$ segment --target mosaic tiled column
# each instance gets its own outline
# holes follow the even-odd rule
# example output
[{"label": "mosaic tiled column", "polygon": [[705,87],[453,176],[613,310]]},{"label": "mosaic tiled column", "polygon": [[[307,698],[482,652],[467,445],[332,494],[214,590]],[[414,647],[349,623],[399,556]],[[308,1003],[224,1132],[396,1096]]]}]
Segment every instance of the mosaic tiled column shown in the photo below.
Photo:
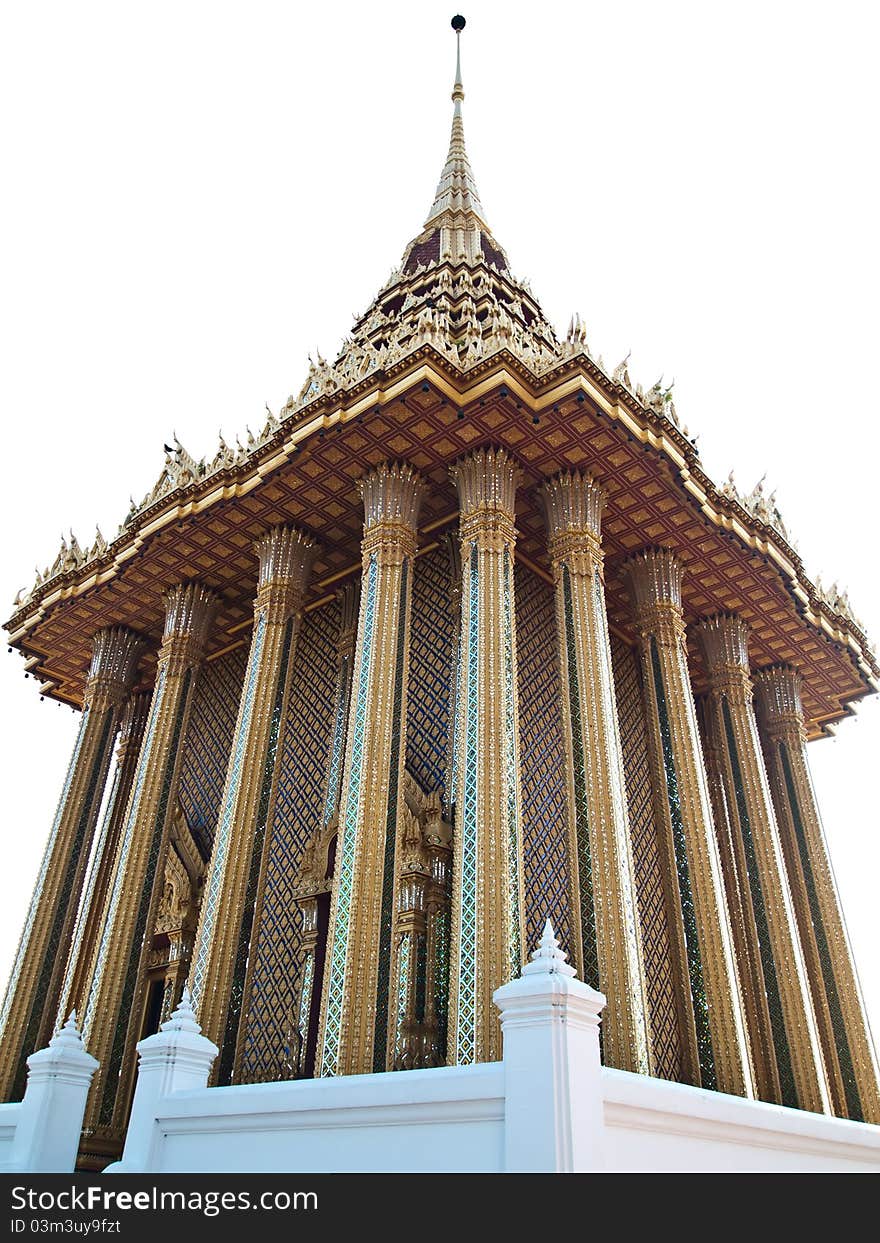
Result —
[{"label": "mosaic tiled column", "polygon": [[460,542],[457,531],[448,531],[443,539],[449,560],[450,578],[449,603],[453,620],[453,646],[451,664],[452,674],[449,701],[449,721],[447,743],[446,794],[446,807],[454,818],[457,801],[456,781],[457,777],[456,750],[457,727],[459,718],[458,697],[461,687],[461,592],[462,582]]},{"label": "mosaic tiled column", "polygon": [[521,889],[522,865],[516,648],[514,601],[515,493],[521,476],[515,462],[502,450],[480,449],[456,464],[451,473],[458,488],[462,577],[462,620],[456,756],[456,802],[451,929],[449,1024],[447,1060],[452,1065],[497,1060],[501,1055],[500,1024],[491,998],[495,989],[518,975],[522,964],[523,903]]},{"label": "mosaic tiled column", "polygon": [[669,839],[679,893],[683,944],[694,1024],[690,1076],[701,1085],[737,1095],[753,1096],[753,1086],[735,962],[687,661],[681,598],[682,569],[672,552],[658,548],[637,554],[625,562],[643,663],[643,681],[650,746],[658,791],[657,810]]},{"label": "mosaic tiled column", "polygon": [[100,1136],[117,1139],[125,1123],[134,1068],[134,1045],[139,1037],[143,1002],[142,960],[155,920],[170,819],[176,798],[177,781],[196,677],[216,606],[215,594],[196,582],[174,586],[165,596],[165,625],[148,721],[121,836],[113,882],[84,1020],[84,1041],[99,1061],[86,1112],[86,1127]]},{"label": "mosaic tiled column", "polygon": [[339,593],[340,616],[334,700],[335,706],[328,775],[320,830],[310,843],[300,867],[295,894],[302,913],[302,946],[296,1022],[298,1041],[298,1072],[303,1077],[313,1077],[315,1070],[318,1027],[326,954],[332,872],[335,862],[335,851],[332,847],[331,835],[338,824],[339,799],[348,719],[360,597],[360,581],[350,583]]},{"label": "mosaic tiled column", "polygon": [[259,570],[252,639],[200,915],[191,979],[193,1001],[203,1033],[221,1048],[216,1073],[221,1085],[232,1080],[246,985],[245,980],[277,758],[280,729],[285,714],[290,668],[295,656],[303,601],[316,551],[315,541],[292,527],[277,526],[258,540],[255,546]]},{"label": "mosaic tiled column", "polygon": [[878,1086],[878,1064],[856,974],[808,764],[799,674],[791,668],[778,666],[755,673],[756,710],[771,791],[791,885],[794,908],[835,1101],[835,1111],[852,1119],[880,1123],[880,1090]]},{"label": "mosaic tiled column", "polygon": [[120,711],[134,680],[144,641],[123,626],[103,629],[95,635],[78,734],[16,956],[0,1016],[2,1043],[0,1057],[0,1100],[21,1099],[26,1081],[26,1057],[49,1043],[57,1017],[67,955],[73,933],[85,873],[104,790]]},{"label": "mosaic tiled column", "polygon": [[378,466],[359,482],[365,511],[360,607],[344,770],[339,805],[339,829],[319,1035],[318,1073],[325,1076],[382,1071],[388,1068],[393,1047],[393,1017],[389,1005],[393,935],[396,839],[405,749],[408,643],[412,570],[416,549],[416,523],[422,491],[421,479],[408,464]]},{"label": "mosaic tiled column", "polygon": [[604,495],[600,486],[583,473],[566,471],[546,483],[542,490],[555,587],[569,807],[568,850],[572,908],[579,933],[572,946],[572,958],[581,978],[609,998],[602,1025],[604,1060],[611,1066],[647,1075],[650,1068],[644,980],[626,802],[625,782],[614,691],[603,576],[603,554],[600,535]]},{"label": "mosaic tiled column", "polygon": [[731,819],[724,763],[724,746],[719,730],[719,718],[704,695],[697,698],[696,707],[732,938],[737,963],[746,1030],[757,1099],[773,1102],[781,1100],[772,1029],[748,884],[746,877],[742,840]]},{"label": "mosaic tiled column", "polygon": [[823,1061],[776,823],[754,717],[748,655],[748,627],[740,618],[725,614],[706,619],[695,627],[709,678],[708,708],[714,717],[720,746],[728,807],[740,856],[740,876],[748,892],[740,895],[753,923],[770,1018],[772,1039],[782,1103],[816,1112],[830,1112]]},{"label": "mosaic tiled column", "polygon": [[94,850],[72,941],[58,1017],[60,1023],[72,1009],[81,1014],[87,1001],[94,963],[107,906],[125,813],[130,796],[149,711],[151,691],[140,691],[130,697],[122,711],[116,747],[116,763],[105,811]]}]

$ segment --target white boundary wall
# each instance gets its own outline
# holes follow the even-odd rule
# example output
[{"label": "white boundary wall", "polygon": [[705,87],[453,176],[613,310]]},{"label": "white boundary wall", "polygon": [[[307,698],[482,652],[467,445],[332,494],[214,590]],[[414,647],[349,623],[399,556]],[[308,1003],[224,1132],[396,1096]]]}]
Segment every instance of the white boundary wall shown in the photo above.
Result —
[{"label": "white boundary wall", "polygon": [[605,1068],[600,1066],[598,1032],[604,997],[575,979],[548,926],[542,944],[520,978],[496,991],[504,1038],[502,1063],[222,1088],[205,1087],[217,1049],[201,1035],[187,997],[160,1033],[141,1042],[138,1083],[122,1161],[109,1169],[120,1172],[430,1172],[575,1171],[668,1172],[880,1171],[880,1128],[747,1100]]},{"label": "white boundary wall", "polygon": [[[504,1172],[505,1164],[505,1064],[289,1083],[213,1088],[165,1096],[153,1122],[149,1162],[138,1168],[124,1161],[110,1169],[120,1172],[358,1172]],[[589,1168],[615,1172],[880,1172],[880,1129],[606,1069],[601,1070],[604,1116],[601,1164]]]},{"label": "white boundary wall", "polygon": [[[246,1085],[177,1093],[163,1098],[152,1125],[143,1167],[155,1172],[339,1172],[502,1171],[504,1167],[504,1073],[501,1063],[487,1065],[274,1084]],[[135,1172],[128,1145],[124,1159],[112,1170]]]},{"label": "white boundary wall", "polygon": [[880,1127],[847,1121],[603,1068],[602,1075],[604,1114],[603,1170],[618,1172],[880,1172]]}]

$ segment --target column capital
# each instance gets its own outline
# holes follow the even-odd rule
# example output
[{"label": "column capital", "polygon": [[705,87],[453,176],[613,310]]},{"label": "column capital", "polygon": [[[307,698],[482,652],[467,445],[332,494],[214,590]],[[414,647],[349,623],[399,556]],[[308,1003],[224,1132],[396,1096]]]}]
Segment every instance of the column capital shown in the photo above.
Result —
[{"label": "column capital", "polygon": [[396,547],[411,555],[415,552],[417,519],[424,491],[424,482],[416,470],[406,462],[381,463],[358,480],[358,490],[364,505],[364,538],[362,549],[365,560],[381,548]]},{"label": "column capital", "polygon": [[515,493],[522,479],[522,472],[515,460],[503,449],[490,446],[478,449],[456,462],[450,469],[450,477],[456,485],[459,499],[461,539],[466,540],[481,531],[498,528],[510,540],[515,539]]},{"label": "column capital", "polygon": [[770,735],[788,732],[793,732],[805,739],[805,726],[801,696],[802,676],[796,669],[788,665],[780,664],[757,670],[754,675],[755,706],[758,719],[763,729]]},{"label": "column capital", "polygon": [[201,660],[219,599],[214,592],[197,582],[184,582],[174,586],[164,593],[163,598],[166,611],[160,661],[169,661],[176,657],[185,667],[198,664]]},{"label": "column capital", "polygon": [[601,518],[605,502],[605,491],[588,473],[570,470],[561,472],[543,483],[540,490],[548,536],[548,546],[551,559],[554,563],[587,554],[592,563],[602,563]]},{"label": "column capital", "polygon": [[254,611],[271,610],[273,615],[269,620],[283,620],[300,611],[314,560],[320,546],[314,538],[293,526],[278,525],[270,529],[254,543],[254,547],[259,563],[258,587]]},{"label": "column capital", "polygon": [[684,642],[684,629],[681,591],[684,569],[674,553],[665,548],[649,548],[632,555],[623,563],[622,572],[628,584],[637,627],[642,635],[655,634],[660,641],[668,640]]},{"label": "column capital", "polygon": [[144,638],[123,625],[100,629],[93,638],[92,658],[87,677],[84,704],[95,707],[108,705],[119,706],[125,701],[136,678],[138,664],[146,646]]},{"label": "column capital", "polygon": [[704,656],[711,689],[715,691],[725,690],[742,691],[751,696],[748,649],[749,625],[737,615],[729,613],[720,613],[701,620],[692,627],[692,631],[698,641]]}]

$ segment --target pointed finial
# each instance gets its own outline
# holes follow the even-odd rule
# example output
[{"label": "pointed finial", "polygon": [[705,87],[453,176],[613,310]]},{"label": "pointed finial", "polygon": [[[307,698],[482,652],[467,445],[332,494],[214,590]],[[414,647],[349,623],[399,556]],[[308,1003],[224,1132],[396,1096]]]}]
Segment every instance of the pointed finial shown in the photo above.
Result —
[{"label": "pointed finial", "polygon": [[523,968],[522,975],[547,974],[558,974],[571,977],[576,975],[575,969],[565,961],[568,957],[566,952],[562,951],[549,918],[545,922],[542,936],[538,948],[531,955],[531,961]]},{"label": "pointed finial", "polygon": [[460,105],[464,98],[464,92],[461,77],[460,52],[460,35],[466,24],[465,17],[456,14],[451,21],[451,25],[456,34],[456,72],[452,98],[456,106],[455,111],[456,115],[460,115]]},{"label": "pointed finial", "polygon": [[184,984],[180,1001],[168,1020],[161,1024],[161,1031],[181,1031],[199,1034],[201,1030],[196,1018],[192,1003],[192,997],[188,984]]},{"label": "pointed finial", "polygon": [[63,1049],[82,1048],[82,1038],[78,1025],[76,1011],[72,1010],[64,1024],[56,1028],[50,1043],[50,1048]]}]

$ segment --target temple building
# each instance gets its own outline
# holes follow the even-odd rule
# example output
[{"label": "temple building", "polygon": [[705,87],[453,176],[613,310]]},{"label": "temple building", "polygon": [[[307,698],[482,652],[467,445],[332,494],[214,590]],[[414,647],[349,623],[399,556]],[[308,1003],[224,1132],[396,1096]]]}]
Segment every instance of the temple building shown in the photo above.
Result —
[{"label": "temple building", "polygon": [[220,1049],[212,1074],[219,1085],[497,1061],[502,1044],[492,991],[519,973],[548,916],[579,977],[606,994],[601,1056],[610,1067],[845,1118],[880,1123],[878,1070],[809,771],[808,746],[880,686],[880,664],[846,598],[810,582],[772,497],[712,482],[662,383],[646,389],[592,353],[579,317],[559,336],[491,230],[464,145],[462,72],[456,67],[450,147],[425,222],[333,361],[316,357],[300,390],[246,442],[196,461],[176,439],[156,483],[109,541],[66,542],[5,625],[40,693],[81,709],[79,730],[3,1006],[0,1100],[21,1099],[28,1058],[75,1009],[88,1050],[99,1062],[86,1109],[80,1161],[93,1170],[119,1156],[131,1103],[138,1041],[169,1017],[188,982],[201,1029]]}]

